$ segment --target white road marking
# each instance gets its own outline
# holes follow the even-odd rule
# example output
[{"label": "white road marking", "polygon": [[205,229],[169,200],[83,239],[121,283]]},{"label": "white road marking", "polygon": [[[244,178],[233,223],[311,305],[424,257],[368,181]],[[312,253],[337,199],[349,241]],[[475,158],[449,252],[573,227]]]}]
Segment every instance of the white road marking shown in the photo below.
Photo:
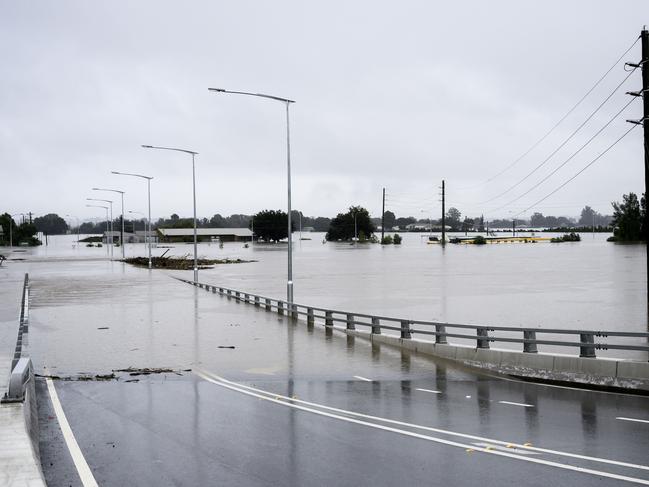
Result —
[{"label": "white road marking", "polygon": [[636,464],[560,451],[536,447],[488,438],[410,423],[369,415],[328,406],[303,400],[296,399],[266,391],[234,382],[212,373],[198,370],[203,374],[207,375],[218,381],[231,385],[237,388],[245,389],[295,403],[303,404],[327,410],[349,415],[383,422],[413,428],[479,441],[502,445],[511,445],[516,448],[579,459],[624,467],[632,468],[649,471],[649,466]]},{"label": "white road marking", "polygon": [[616,417],[617,420],[630,421],[632,422],[649,423],[649,420],[638,419],[632,418],[620,417]]},{"label": "white road marking", "polygon": [[465,444],[432,436],[422,434],[347,417],[294,404],[299,401],[287,397],[287,401],[281,400],[279,395],[275,395],[275,398],[250,391],[227,383],[223,380],[217,380],[199,371],[193,371],[196,375],[213,384],[250,396],[295,409],[343,421],[424,440],[465,449],[471,449],[488,454],[510,458],[572,471],[645,485],[649,485],[649,480],[625,476],[608,472],[591,469],[535,458],[527,457],[508,452],[478,447],[474,447],[470,444]]},{"label": "white road marking", "polygon": [[520,449],[512,447],[513,448],[507,448],[506,446],[489,444],[490,443],[473,443],[474,445],[486,448],[489,448],[501,451],[510,452],[515,453],[521,455],[539,455],[539,453],[531,451],[524,449]]},{"label": "white road marking", "polygon": [[502,404],[503,404],[519,406],[523,407],[532,408],[535,406],[530,404],[512,402],[508,401],[497,401]]},{"label": "white road marking", "polygon": [[441,391],[427,389],[421,388],[416,388],[417,391],[427,392],[435,394],[441,394]]},{"label": "white road marking", "polygon": [[46,380],[48,390],[56,417],[61,429],[63,436],[72,458],[82,483],[84,487],[99,487],[91,471],[75,438],[64,412],[54,385],[52,380],[48,378]]},{"label": "white road marking", "polygon": [[353,377],[362,381],[370,382],[374,382],[372,381],[374,380],[366,378],[361,376],[355,375]]}]

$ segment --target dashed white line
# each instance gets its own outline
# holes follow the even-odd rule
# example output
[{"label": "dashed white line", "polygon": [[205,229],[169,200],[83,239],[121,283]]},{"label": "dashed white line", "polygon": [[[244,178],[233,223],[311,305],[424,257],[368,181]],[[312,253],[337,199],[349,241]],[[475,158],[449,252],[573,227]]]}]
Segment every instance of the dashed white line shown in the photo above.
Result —
[{"label": "dashed white line", "polygon": [[637,419],[633,418],[621,417],[616,417],[617,420],[629,421],[633,422],[648,423],[649,425],[649,420]]},{"label": "dashed white line", "polygon": [[433,390],[422,388],[416,388],[417,392],[418,391],[426,392],[436,394],[441,394],[441,391]]},{"label": "dashed white line", "polygon": [[366,378],[361,376],[355,375],[353,377],[359,380],[369,382],[373,382],[373,380],[371,379]]},{"label": "dashed white line", "polygon": [[535,406],[530,404],[512,402],[508,401],[498,401],[499,403],[504,404],[518,406],[530,408],[532,408]]},{"label": "dashed white line", "polygon": [[54,385],[51,379],[47,378],[46,381],[48,390],[56,417],[62,432],[63,436],[72,458],[82,483],[84,487],[99,487],[88,465],[69,425]]},{"label": "dashed white line", "polygon": [[[307,402],[279,395],[267,396],[268,392],[259,390],[260,393],[253,392],[256,388],[241,385],[216,376],[210,377],[207,372],[194,370],[194,373],[203,379],[216,385],[247,395],[287,407],[347,422],[361,425],[406,436],[466,449],[471,449],[472,444],[465,444],[437,437],[413,432],[327,412],[298,404]],[[598,476],[620,480],[649,486],[649,480],[621,475],[609,472],[524,456],[507,451],[500,451],[493,448],[484,448],[475,446],[475,450],[480,452],[558,468]],[[371,416],[310,403],[324,409],[335,410],[355,416],[371,418]],[[596,459],[606,463],[621,464],[623,463],[602,459]],[[394,423],[400,422],[379,418],[375,418]],[[647,466],[635,466],[646,470]],[[423,429],[434,430],[433,428],[419,427]],[[471,435],[455,434],[459,436],[469,436]],[[572,454],[566,454],[570,456],[580,456]],[[625,464],[625,466],[632,466],[632,464]],[[538,451],[544,451],[541,449],[534,449]]]}]

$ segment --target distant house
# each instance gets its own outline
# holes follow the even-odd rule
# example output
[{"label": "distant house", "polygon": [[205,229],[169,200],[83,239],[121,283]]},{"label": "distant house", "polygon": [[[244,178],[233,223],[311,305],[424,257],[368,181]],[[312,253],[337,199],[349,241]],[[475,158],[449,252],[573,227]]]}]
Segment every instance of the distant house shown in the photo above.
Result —
[{"label": "distant house", "polygon": [[[253,235],[251,230],[247,228],[197,228],[197,240],[202,242],[209,241],[221,241],[225,242],[232,241],[251,241]],[[160,242],[193,242],[194,228],[160,228],[157,230]]]},{"label": "distant house", "polygon": [[429,223],[413,223],[411,224],[406,225],[406,230],[409,231],[415,232],[420,231],[431,231],[433,226]]}]

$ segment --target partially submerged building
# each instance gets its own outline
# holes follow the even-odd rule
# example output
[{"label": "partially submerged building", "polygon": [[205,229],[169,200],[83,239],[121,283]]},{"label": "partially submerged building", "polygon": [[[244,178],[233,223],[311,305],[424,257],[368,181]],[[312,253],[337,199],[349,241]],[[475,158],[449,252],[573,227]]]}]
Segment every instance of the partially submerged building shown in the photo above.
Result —
[{"label": "partially submerged building", "polygon": [[[197,228],[197,240],[201,242],[208,242],[212,241],[217,242],[248,241],[252,240],[253,234],[251,230],[247,228]],[[193,242],[194,228],[159,228],[157,230],[160,242]]]}]

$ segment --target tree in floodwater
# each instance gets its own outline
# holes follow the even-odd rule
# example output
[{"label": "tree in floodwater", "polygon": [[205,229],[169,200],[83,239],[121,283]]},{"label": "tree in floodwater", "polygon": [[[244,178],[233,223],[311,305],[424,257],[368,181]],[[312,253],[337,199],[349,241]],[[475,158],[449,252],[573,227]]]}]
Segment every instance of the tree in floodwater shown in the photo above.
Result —
[{"label": "tree in floodwater", "polygon": [[[250,222],[249,228],[254,229],[254,234],[260,239],[269,242],[277,242],[288,237],[288,217],[287,213],[280,210],[263,210],[253,216]],[[293,230],[296,225],[292,222]]]},{"label": "tree in floodwater", "polygon": [[646,239],[646,229],[643,228],[644,215],[646,210],[646,203],[644,194],[640,202],[635,193],[624,194],[622,198],[622,203],[616,202],[611,202],[614,210],[612,224],[614,228],[614,236],[616,241],[638,241]]},{"label": "tree in floodwater", "polygon": [[65,234],[69,227],[65,220],[57,214],[53,213],[35,218],[33,224],[39,232],[50,235]]},{"label": "tree in floodwater", "polygon": [[332,220],[326,236],[326,240],[352,240],[356,235],[361,240],[365,240],[371,237],[377,228],[372,222],[368,210],[359,206],[352,206],[347,213],[340,213]]}]

